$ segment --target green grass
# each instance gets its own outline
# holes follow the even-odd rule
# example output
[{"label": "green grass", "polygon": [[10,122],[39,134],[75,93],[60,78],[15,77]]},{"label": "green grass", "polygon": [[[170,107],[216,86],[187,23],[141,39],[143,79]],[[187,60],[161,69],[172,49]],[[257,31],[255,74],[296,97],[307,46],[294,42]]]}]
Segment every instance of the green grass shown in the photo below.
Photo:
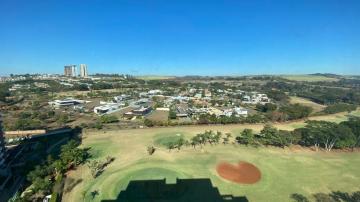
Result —
[{"label": "green grass", "polygon": [[[64,194],[63,201],[82,201],[82,193],[85,193],[86,201],[91,201],[90,192],[96,190],[100,193],[93,201],[100,201],[104,199],[115,199],[121,190],[125,189],[129,181],[139,179],[162,179],[166,178],[168,183],[174,183],[176,178],[210,178],[214,186],[218,188],[221,194],[232,194],[238,196],[245,196],[251,201],[289,201],[289,194],[298,193],[308,196],[319,192],[342,191],[351,192],[359,190],[360,173],[358,169],[360,165],[359,153],[334,153],[316,152],[305,149],[296,150],[290,149],[268,148],[263,147],[255,148],[236,145],[226,145],[206,146],[202,149],[185,148],[180,151],[174,150],[170,152],[162,145],[166,142],[182,136],[188,138],[198,132],[195,127],[178,127],[176,128],[144,129],[116,131],[111,131],[104,134],[96,135],[97,131],[91,132],[83,141],[83,146],[91,146],[96,158],[105,158],[109,155],[116,158],[114,162],[107,167],[104,173],[95,179],[91,178],[88,168],[84,166],[70,173],[67,177],[80,178],[84,181],[78,185],[69,193]],[[257,166],[262,171],[262,178],[258,183],[251,185],[240,185],[224,180],[218,176],[215,169],[217,164],[222,161],[227,161],[234,163],[241,161],[248,161]],[[147,155],[146,147],[154,143],[158,145],[156,152],[151,156]],[[242,128],[236,129],[231,128],[226,130],[240,131]]]},{"label": "green grass", "polygon": [[184,138],[184,135],[181,133],[160,133],[156,135],[155,134],[154,141],[155,145],[161,146],[165,146],[165,147],[170,143],[175,143],[182,138]]},{"label": "green grass", "polygon": [[319,75],[282,75],[281,77],[289,80],[298,81],[316,82],[319,81],[335,81],[339,80],[337,78],[333,78]]},{"label": "green grass", "polygon": [[291,96],[290,99],[290,103],[293,104],[299,104],[305,106],[311,107],[313,109],[313,113],[319,112],[325,109],[327,107],[324,105],[322,105],[314,102],[308,99],[294,96]]},{"label": "green grass", "polygon": [[358,110],[357,111],[353,111],[349,114],[352,116],[355,116],[360,117],[360,111]]}]

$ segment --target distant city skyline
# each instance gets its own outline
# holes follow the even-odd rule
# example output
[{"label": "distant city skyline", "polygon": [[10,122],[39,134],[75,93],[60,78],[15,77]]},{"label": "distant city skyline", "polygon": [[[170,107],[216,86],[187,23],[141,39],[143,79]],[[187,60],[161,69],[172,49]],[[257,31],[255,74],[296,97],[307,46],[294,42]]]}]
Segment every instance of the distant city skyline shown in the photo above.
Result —
[{"label": "distant city skyline", "polygon": [[340,1],[336,0],[298,1],[287,1],[283,0],[267,1],[260,0],[256,1],[166,1],[162,0],[148,1],[76,1],[15,1],[0,1],[0,75],[35,73],[64,74],[64,65],[85,63],[91,70],[91,74],[100,73],[112,73],[138,75],[206,75],[211,76],[224,75],[295,74],[327,73],[360,75],[360,1],[354,0]]}]

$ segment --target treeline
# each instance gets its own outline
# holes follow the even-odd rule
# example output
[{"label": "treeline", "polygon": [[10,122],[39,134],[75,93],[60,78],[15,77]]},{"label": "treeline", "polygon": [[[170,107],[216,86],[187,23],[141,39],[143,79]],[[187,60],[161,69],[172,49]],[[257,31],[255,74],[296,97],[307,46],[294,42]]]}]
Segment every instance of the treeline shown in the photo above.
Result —
[{"label": "treeline", "polygon": [[341,149],[352,149],[356,147],[360,147],[360,118],[353,117],[348,120],[338,124],[336,123],[324,121],[306,121],[307,125],[305,127],[296,129],[293,131],[289,131],[279,130],[269,125],[265,125],[260,133],[256,134],[250,129],[246,129],[235,139],[239,144],[252,145],[256,146],[263,145],[268,145],[280,147],[283,147],[295,144],[308,147],[313,147],[317,150],[321,148],[330,151],[334,148]]},{"label": "treeline", "polygon": [[198,124],[225,124],[244,123],[261,123],[266,121],[265,117],[262,116],[258,114],[250,115],[249,115],[246,117],[238,116],[240,117],[234,116],[236,115],[228,116],[217,116],[214,114],[200,114],[197,121]]},{"label": "treeline", "polygon": [[2,102],[6,102],[6,100],[7,102],[6,97],[10,96],[10,93],[8,89],[9,89],[10,85],[7,83],[4,83],[0,84],[0,101]]},{"label": "treeline", "polygon": [[[345,121],[338,124],[324,121],[307,121],[307,125],[305,127],[296,129],[293,131],[280,130],[268,124],[264,126],[260,133],[256,133],[251,129],[245,129],[239,134],[241,135],[235,137],[235,143],[251,146],[272,146],[284,148],[284,147],[292,145],[299,145],[307,147],[314,147],[316,150],[323,149],[330,152],[333,148],[340,149],[353,149],[360,146],[360,118],[351,118],[347,121]],[[183,138],[178,138],[168,142],[165,146],[170,150],[176,148],[180,149],[183,146],[191,146],[194,148],[208,144],[216,144],[221,143],[228,144],[232,135],[226,132],[225,136],[220,132],[214,132],[210,130],[203,133],[200,133],[194,136],[190,140],[186,140]]]},{"label": "treeline", "polygon": [[307,106],[305,106],[298,104],[290,104],[282,106],[278,108],[277,105],[271,103],[267,103],[264,105],[258,104],[256,107],[257,110],[264,113],[268,121],[276,121],[280,122],[285,121],[300,119],[308,117],[311,113],[312,112],[312,108]]},{"label": "treeline", "polygon": [[220,132],[219,131],[215,132],[211,130],[208,130],[203,133],[200,133],[192,137],[191,139],[187,140],[182,137],[177,137],[162,144],[169,150],[169,153],[172,149],[176,149],[180,150],[184,146],[190,146],[194,148],[195,150],[197,146],[198,146],[202,147],[208,144],[213,145],[221,143],[226,144],[230,143],[230,138],[232,137],[231,133],[226,133],[224,134]]},{"label": "treeline", "polygon": [[[301,97],[307,98],[317,103],[327,105],[339,103],[360,104],[360,97],[359,84],[360,80],[350,79],[342,80],[338,82],[323,82],[303,83],[295,82],[271,81],[267,82],[266,85],[263,85],[261,91],[267,92],[268,96],[276,100],[280,100],[273,97],[272,92],[277,92],[273,90],[275,89],[283,93],[287,92],[290,95],[295,95]],[[345,88],[340,87],[344,83],[350,83],[350,85]]]},{"label": "treeline", "polygon": [[157,121],[148,119],[144,119],[144,122],[145,126],[149,127],[160,126],[168,126],[185,125],[206,124],[226,124],[247,123],[262,123],[266,122],[266,117],[263,116],[258,114],[250,115],[246,117],[238,117],[234,116],[234,115],[229,117],[227,116],[217,116],[213,114],[201,114],[198,118],[198,120],[193,122],[180,122],[174,121],[169,117],[170,119],[167,121]]},{"label": "treeline", "polygon": [[[316,202],[359,202],[360,200],[360,191],[355,192],[351,193],[344,192],[338,191],[333,191],[330,193],[316,193],[312,195]],[[301,194],[295,193],[293,194],[291,194],[290,197],[293,201],[298,202],[310,202],[310,200],[305,196]]]},{"label": "treeline", "polygon": [[328,88],[327,88],[315,87],[310,90],[297,92],[297,95],[301,97],[307,98],[317,103],[328,105],[334,104],[342,102],[344,103],[355,104],[360,104],[360,94],[359,90],[351,89]]},{"label": "treeline", "polygon": [[323,111],[324,113],[329,114],[337,113],[342,112],[349,112],[353,111],[357,109],[357,105],[344,103],[337,103],[339,104],[335,104],[327,106]]}]

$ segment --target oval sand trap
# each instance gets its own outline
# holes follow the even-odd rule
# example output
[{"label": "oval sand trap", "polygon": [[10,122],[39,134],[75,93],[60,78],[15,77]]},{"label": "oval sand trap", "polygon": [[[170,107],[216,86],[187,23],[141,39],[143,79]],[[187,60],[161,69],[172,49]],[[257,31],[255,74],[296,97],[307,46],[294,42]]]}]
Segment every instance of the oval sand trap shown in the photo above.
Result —
[{"label": "oval sand trap", "polygon": [[226,162],[223,162],[218,164],[216,169],[218,173],[221,177],[230,181],[242,184],[253,184],[257,182],[261,179],[261,173],[259,169],[255,166],[252,164],[245,162],[240,162],[236,165],[231,164]]}]

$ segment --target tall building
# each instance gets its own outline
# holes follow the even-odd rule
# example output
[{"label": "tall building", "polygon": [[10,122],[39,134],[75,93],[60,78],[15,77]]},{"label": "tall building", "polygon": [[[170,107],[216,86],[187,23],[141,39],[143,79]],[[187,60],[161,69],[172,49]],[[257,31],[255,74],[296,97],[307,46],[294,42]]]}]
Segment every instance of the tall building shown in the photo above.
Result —
[{"label": "tall building", "polygon": [[67,65],[65,66],[64,67],[64,75],[67,76],[72,77],[76,77],[76,65]]},{"label": "tall building", "polygon": [[85,64],[80,64],[80,77],[88,77],[87,65]]}]

